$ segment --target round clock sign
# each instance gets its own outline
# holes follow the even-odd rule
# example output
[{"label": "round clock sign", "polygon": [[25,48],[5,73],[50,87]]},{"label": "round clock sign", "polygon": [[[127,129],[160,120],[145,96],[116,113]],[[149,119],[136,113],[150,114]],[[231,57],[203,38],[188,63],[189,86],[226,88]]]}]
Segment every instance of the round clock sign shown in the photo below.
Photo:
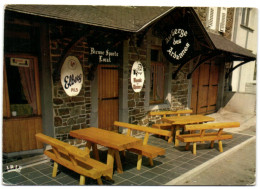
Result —
[{"label": "round clock sign", "polygon": [[74,96],[78,95],[82,87],[83,81],[83,73],[81,65],[77,57],[73,56],[68,56],[65,60],[61,69],[61,83],[64,90],[68,96]]}]

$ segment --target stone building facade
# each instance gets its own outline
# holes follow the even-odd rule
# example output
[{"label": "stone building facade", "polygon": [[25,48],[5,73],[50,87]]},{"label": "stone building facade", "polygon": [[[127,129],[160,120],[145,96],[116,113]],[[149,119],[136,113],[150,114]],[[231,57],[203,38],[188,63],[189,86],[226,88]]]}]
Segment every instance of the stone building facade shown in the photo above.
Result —
[{"label": "stone building facade", "polygon": [[[6,147],[12,146],[5,153],[18,152],[16,143],[31,132],[31,140],[36,144],[34,132],[41,132],[47,135],[72,144],[80,144],[85,142],[70,137],[69,132],[73,130],[94,127],[110,129],[114,120],[145,126],[149,126],[160,121],[160,116],[149,116],[149,112],[156,111],[187,109],[192,108],[197,96],[192,99],[197,91],[192,89],[192,79],[186,79],[196,70],[205,69],[203,65],[197,69],[196,62],[203,64],[206,60],[197,58],[195,62],[188,60],[199,55],[212,58],[213,54],[221,52],[221,57],[218,61],[220,66],[220,77],[218,81],[219,87],[214,102],[212,112],[217,110],[222,106],[225,62],[225,57],[230,55],[229,45],[235,49],[231,53],[248,57],[254,59],[252,54],[244,50],[236,50],[234,44],[225,40],[221,36],[213,34],[207,35],[204,28],[209,32],[219,33],[220,32],[207,29],[208,8],[204,7],[195,8],[187,7],[111,7],[75,6],[23,5],[7,5],[5,15],[5,37],[4,64],[11,65],[11,60],[30,59],[37,70],[34,77],[37,82],[36,98],[32,104],[38,104],[38,113],[25,116],[15,116],[11,115],[10,102],[7,87],[20,89],[19,79],[12,77],[12,82],[5,80],[4,105],[4,135],[6,139],[9,133],[17,133],[14,140],[5,140]],[[193,54],[182,62],[178,62],[174,65],[163,55],[162,40],[177,27],[185,29],[188,25],[188,32],[193,34],[189,35]],[[83,81],[80,93],[76,96],[69,97],[63,89],[60,79],[63,63],[68,56],[75,56],[81,64],[83,75]],[[140,92],[133,92],[131,81],[131,73],[133,64],[137,61],[141,61],[145,77],[143,88]],[[232,28],[234,9],[228,8],[225,33],[220,33],[224,37],[230,39]],[[20,145],[22,151],[40,150],[39,146],[30,147],[31,141],[27,140],[29,145]],[[93,47],[101,52],[113,52],[103,60],[104,56],[95,56],[100,54],[92,53]],[[103,91],[115,94],[102,97]],[[5,68],[8,77],[14,74]],[[105,90],[98,90],[102,86],[106,86]],[[204,74],[197,74],[204,79]],[[222,41],[228,44],[223,46]],[[183,23],[181,26],[175,23]],[[16,96],[22,98],[22,94]],[[154,71],[159,68],[159,72]],[[113,105],[109,104],[113,100]]]},{"label": "stone building facade", "polygon": [[[149,91],[149,86],[147,86],[145,81],[142,91],[136,94],[132,89],[130,78],[132,65],[133,65],[134,61],[139,60],[142,62],[145,72],[150,70],[149,61],[149,50],[148,45],[161,45],[161,42],[157,40],[153,40],[153,37],[148,36],[152,34],[148,32],[143,38],[142,42],[137,48],[135,38],[131,38],[128,42],[128,97],[127,95],[128,101],[127,105],[128,107],[128,122],[134,124],[148,126],[159,121],[160,117],[157,116],[149,117],[149,111],[186,109],[189,108],[189,80],[187,80],[187,75],[190,70],[190,63],[185,65],[177,75],[176,79],[170,79],[170,92],[171,100],[170,105],[166,105],[160,108],[149,108],[149,103],[146,98]],[[70,140],[69,131],[77,129],[85,128],[90,126],[91,106],[91,83],[87,78],[90,67],[88,61],[89,49],[87,39],[77,44],[71,51],[70,53],[78,57],[82,65],[84,76],[84,81],[83,88],[77,97],[70,97],[66,95],[61,85],[60,80],[55,79],[55,75],[53,78],[53,96],[54,128],[55,137],[62,140]],[[63,26],[51,25],[50,30],[50,56],[53,74],[59,67],[58,62],[66,45],[73,39],[67,38],[56,38],[51,36],[62,35],[63,31],[68,30],[67,26]],[[206,26],[207,7],[201,7],[199,8],[194,8],[203,25]],[[226,32],[224,36],[229,37],[232,29],[232,23],[233,9],[228,9]],[[172,73],[179,67],[168,62],[166,62]]]}]

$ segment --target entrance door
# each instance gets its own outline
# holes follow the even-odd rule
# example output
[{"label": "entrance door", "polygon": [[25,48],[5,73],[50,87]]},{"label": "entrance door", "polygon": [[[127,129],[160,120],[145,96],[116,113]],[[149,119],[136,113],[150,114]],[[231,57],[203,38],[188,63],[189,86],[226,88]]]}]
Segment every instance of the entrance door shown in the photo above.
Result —
[{"label": "entrance door", "polygon": [[98,70],[98,126],[99,128],[109,130],[118,131],[118,128],[113,126],[113,121],[118,121],[119,113],[119,103],[118,82],[118,66],[112,65],[99,65]]},{"label": "entrance door", "polygon": [[207,114],[212,113],[216,111],[217,96],[218,90],[219,69],[219,65],[214,62],[216,61],[210,61],[203,64],[193,73],[192,80],[192,89],[191,110],[192,108],[194,114]]}]

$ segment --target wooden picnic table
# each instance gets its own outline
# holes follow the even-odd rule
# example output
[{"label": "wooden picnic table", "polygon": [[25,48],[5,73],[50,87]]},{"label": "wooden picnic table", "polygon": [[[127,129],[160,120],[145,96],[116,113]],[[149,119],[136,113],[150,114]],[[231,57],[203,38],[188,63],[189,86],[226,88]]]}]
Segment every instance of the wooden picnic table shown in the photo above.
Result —
[{"label": "wooden picnic table", "polygon": [[[163,116],[162,121],[172,124],[172,135],[175,127],[175,146],[177,146],[179,145],[179,141],[176,136],[180,134],[180,128],[186,126],[184,125],[193,124],[200,124],[206,122],[214,121],[215,119],[211,117],[202,115],[191,115],[187,116],[180,116],[164,117]],[[171,141],[173,138],[172,136]]]},{"label": "wooden picnic table", "polygon": [[140,139],[125,135],[106,130],[93,127],[88,128],[70,131],[70,135],[75,138],[82,139],[87,141],[86,147],[86,151],[89,153],[92,146],[94,156],[96,160],[99,160],[99,157],[97,148],[97,144],[104,146],[108,148],[107,161],[107,165],[110,165],[112,168],[114,164],[114,159],[116,160],[117,170],[118,173],[122,173],[123,171],[121,162],[119,154],[119,151],[121,151],[129,149],[134,146],[138,145],[142,145],[143,141]]}]

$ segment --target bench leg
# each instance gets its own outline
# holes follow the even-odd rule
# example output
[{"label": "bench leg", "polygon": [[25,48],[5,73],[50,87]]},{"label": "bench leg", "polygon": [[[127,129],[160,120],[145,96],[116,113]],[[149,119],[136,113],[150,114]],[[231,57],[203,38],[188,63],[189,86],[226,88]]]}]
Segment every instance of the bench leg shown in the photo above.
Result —
[{"label": "bench leg", "polygon": [[97,181],[98,185],[103,185],[102,179],[100,178],[98,178]]},{"label": "bench leg", "polygon": [[176,126],[175,139],[175,146],[178,147],[179,145],[179,141],[176,136],[179,135],[180,135],[180,126],[178,125]]},{"label": "bench leg", "polygon": [[[107,158],[107,165],[113,169],[114,163],[115,154],[115,150],[114,150],[110,148],[108,149]],[[111,180],[113,175],[113,171],[112,174],[108,176],[106,176],[107,181],[108,180]]]},{"label": "bench leg", "polygon": [[168,143],[172,143],[173,139],[174,129],[173,125],[171,128],[171,135],[168,140]]},{"label": "bench leg", "polygon": [[187,142],[185,148],[186,152],[187,151],[189,150],[190,142]]},{"label": "bench leg", "polygon": [[213,148],[214,146],[214,141],[215,140],[211,141],[210,148]]},{"label": "bench leg", "polygon": [[57,162],[54,162],[53,172],[52,173],[52,177],[56,177],[57,174],[58,164]]},{"label": "bench leg", "polygon": [[150,158],[149,159],[150,166],[154,166],[153,160],[154,159]]},{"label": "bench leg", "polygon": [[142,155],[138,155],[137,168],[137,170],[140,170],[141,169],[142,161]]},{"label": "bench leg", "polygon": [[81,175],[80,176],[80,181],[79,185],[85,185],[85,176]]},{"label": "bench leg", "polygon": [[[92,148],[92,143],[88,141],[87,141],[86,145],[85,150],[88,154],[90,154],[91,146]],[[90,156],[89,155],[89,157],[90,157]]]},{"label": "bench leg", "polygon": [[193,154],[196,155],[196,142],[194,142],[193,145]]},{"label": "bench leg", "polygon": [[219,145],[219,151],[222,152],[223,152],[223,150],[222,141],[220,140],[218,141]]},{"label": "bench leg", "polygon": [[114,157],[115,151],[113,149],[109,148],[108,150],[107,159],[107,165],[113,168],[114,162]]}]

